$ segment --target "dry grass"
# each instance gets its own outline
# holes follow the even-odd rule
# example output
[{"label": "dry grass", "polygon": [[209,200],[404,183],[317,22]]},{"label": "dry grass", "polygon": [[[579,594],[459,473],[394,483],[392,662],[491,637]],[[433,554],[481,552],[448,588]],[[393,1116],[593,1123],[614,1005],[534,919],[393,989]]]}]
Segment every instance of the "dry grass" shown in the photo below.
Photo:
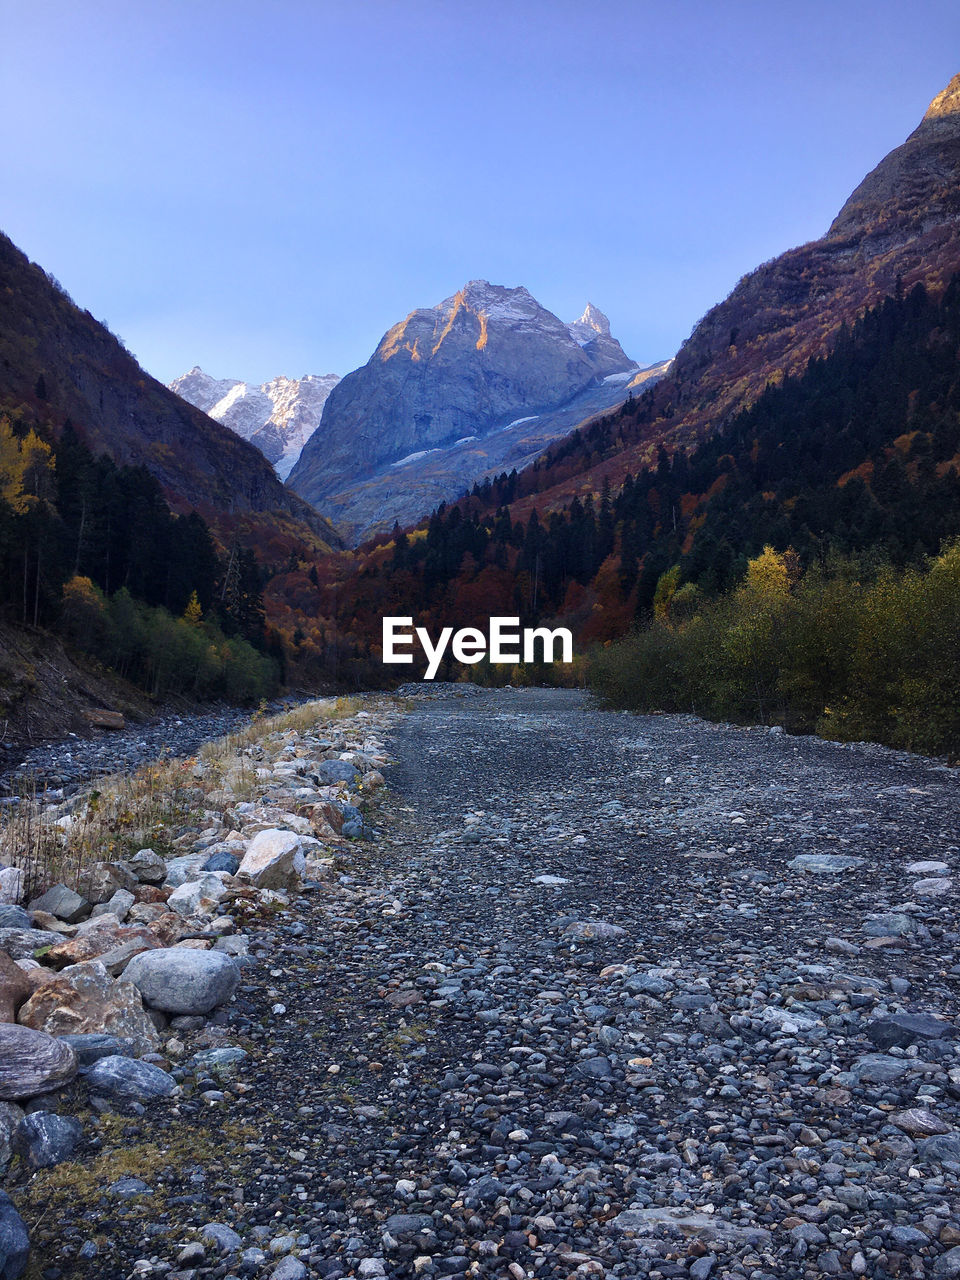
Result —
[{"label": "dry grass", "polygon": [[239,732],[205,744],[200,753],[201,758],[206,761],[217,761],[233,755],[247,746],[260,743],[275,734],[290,732],[307,733],[326,723],[348,719],[361,709],[362,703],[359,698],[340,697],[310,701],[288,711],[268,717],[260,713],[254,715],[247,727]]},{"label": "dry grass", "polygon": [[109,861],[131,856],[138,848],[150,847],[161,853],[168,852],[177,828],[196,819],[202,806],[203,794],[191,772],[195,760],[152,763],[130,774],[102,778],[64,813],[64,807],[44,803],[30,780],[23,786],[20,804],[11,808],[0,823],[0,861],[25,871],[28,895],[52,883],[77,884],[85,865],[92,861]]},{"label": "dry grass", "polygon": [[28,898],[54,882],[77,886],[85,866],[93,862],[123,859],[146,847],[170,856],[173,841],[184,827],[202,824],[207,795],[227,783],[237,801],[252,799],[258,790],[257,761],[275,755],[284,745],[283,736],[290,733],[308,733],[326,724],[352,718],[363,704],[356,698],[316,700],[275,716],[255,715],[243,731],[206,743],[197,757],[152,763],[130,773],[102,778],[67,805],[45,804],[32,780],[22,782],[20,802],[0,814],[0,863],[24,870]]}]

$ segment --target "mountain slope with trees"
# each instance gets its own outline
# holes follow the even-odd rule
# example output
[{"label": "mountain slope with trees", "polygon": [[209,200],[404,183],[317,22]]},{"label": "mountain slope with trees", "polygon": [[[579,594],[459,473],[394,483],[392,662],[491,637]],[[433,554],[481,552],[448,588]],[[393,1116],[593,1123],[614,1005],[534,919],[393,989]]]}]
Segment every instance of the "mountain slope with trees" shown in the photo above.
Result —
[{"label": "mountain slope with trees", "polygon": [[282,485],[260,451],[186,402],[147,374],[114,334],[71,300],[53,278],[32,262],[6,237],[0,233],[0,409],[54,441],[68,420],[94,454],[107,453],[119,466],[143,466],[157,479],[167,500],[176,511],[198,511],[210,524],[228,531],[241,526],[249,536],[268,541],[275,525],[282,525],[320,550],[340,545],[328,522]]}]

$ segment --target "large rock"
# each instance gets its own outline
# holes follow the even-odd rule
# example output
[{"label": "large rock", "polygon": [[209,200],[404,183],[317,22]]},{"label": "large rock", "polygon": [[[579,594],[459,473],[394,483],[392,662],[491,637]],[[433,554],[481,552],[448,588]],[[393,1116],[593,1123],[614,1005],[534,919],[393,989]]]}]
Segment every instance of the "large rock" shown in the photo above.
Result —
[{"label": "large rock", "polygon": [[569,924],[563,931],[563,938],[570,941],[592,942],[612,940],[625,936],[626,931],[623,927],[604,921],[576,921]]},{"label": "large rock", "polygon": [[240,968],[232,958],[220,952],[174,948],[140,954],[126,968],[125,978],[137,987],[145,1002],[155,1009],[178,1015],[203,1015],[230,999],[240,982]]},{"label": "large rock", "polygon": [[915,1066],[916,1060],[881,1054],[868,1054],[856,1060],[851,1067],[851,1071],[858,1081],[868,1083],[888,1083],[901,1077]]},{"label": "large rock", "polygon": [[46,1033],[15,1024],[0,1024],[0,1099],[17,1101],[38,1096],[62,1087],[76,1077],[78,1066],[76,1055],[70,1046]]},{"label": "large rock", "polygon": [[919,1152],[922,1160],[928,1162],[948,1162],[960,1165],[960,1131],[947,1134],[932,1136],[921,1141],[919,1145]]},{"label": "large rock", "polygon": [[866,917],[862,925],[862,932],[871,937],[909,936],[917,932],[919,927],[917,922],[913,917],[901,912],[888,912]]},{"label": "large rock", "polygon": [[96,959],[117,945],[118,941],[118,930],[112,922],[101,927],[89,929],[74,937],[61,940],[44,955],[44,962],[53,968],[58,969]]},{"label": "large rock", "polygon": [[50,888],[39,898],[30,903],[30,910],[48,912],[59,919],[74,924],[89,913],[90,905],[88,901],[64,884],[56,884]]},{"label": "large rock", "polygon": [[13,1023],[18,1008],[31,995],[33,987],[24,971],[4,952],[0,950],[0,1022]]},{"label": "large rock", "polygon": [[186,881],[172,892],[167,903],[169,909],[185,917],[202,912],[209,913],[230,892],[217,874],[205,873],[199,879]]},{"label": "large rock", "polygon": [[61,935],[55,932],[35,929],[7,928],[0,928],[0,950],[4,951],[14,960],[32,958],[37,951],[44,951],[62,940]]},{"label": "large rock", "polygon": [[95,907],[92,914],[96,917],[108,914],[114,916],[120,924],[125,920],[131,908],[135,905],[137,898],[135,893],[126,889],[117,889],[108,901]]},{"label": "large rock", "polygon": [[341,783],[352,784],[360,777],[359,772],[353,764],[342,760],[327,760],[319,763],[316,770],[316,777],[321,785],[333,785]]},{"label": "large rock", "polygon": [[13,1202],[5,1192],[0,1191],[0,1280],[19,1280],[26,1268],[29,1256],[29,1239],[26,1227]]},{"label": "large rock", "polygon": [[61,1036],[62,1041],[70,1045],[75,1051],[81,1070],[104,1057],[113,1056],[135,1056],[135,1044],[132,1038],[112,1036],[100,1032]]},{"label": "large rock", "polygon": [[21,868],[5,867],[0,867],[0,903],[14,905],[21,903],[23,899],[25,886],[25,874]]},{"label": "large rock", "polygon": [[0,928],[29,929],[31,925],[31,918],[29,914],[24,908],[11,904],[0,904]]},{"label": "large rock", "polygon": [[153,850],[145,848],[138,851],[127,864],[139,882],[154,885],[160,884],[164,879],[167,873],[167,865],[164,859]]},{"label": "large rock", "polygon": [[932,897],[942,896],[950,891],[953,886],[953,879],[946,877],[934,877],[918,880],[911,886],[911,896]]},{"label": "large rock", "polygon": [[224,849],[220,849],[213,853],[202,866],[201,871],[206,872],[225,872],[230,875],[235,875],[239,868],[240,860],[235,855]]},{"label": "large rock", "polygon": [[125,864],[117,862],[103,862],[93,864],[83,870],[79,879],[78,889],[93,905],[107,902],[118,889],[134,890],[138,882],[136,877]]},{"label": "large rock", "polygon": [[948,1134],[952,1132],[951,1125],[927,1108],[915,1107],[891,1114],[888,1121],[913,1138]]},{"label": "large rock", "polygon": [[239,874],[248,876],[257,887],[271,889],[291,888],[298,885],[305,867],[305,858],[301,837],[290,831],[278,829],[263,830],[255,836],[248,847],[239,868]]},{"label": "large rock", "polygon": [[169,860],[166,864],[166,873],[162,884],[169,888],[175,888],[191,880],[196,880],[202,872],[202,868],[207,856],[204,852],[199,854],[185,855]]},{"label": "large rock", "polygon": [[953,1024],[932,1014],[922,1012],[893,1014],[872,1021],[866,1028],[866,1035],[881,1051],[896,1047],[905,1048],[912,1044],[919,1044],[927,1040],[952,1040],[958,1038],[960,1033]]},{"label": "large rock", "polygon": [[85,1072],[85,1078],[91,1090],[120,1098],[147,1101],[161,1097],[169,1097],[177,1088],[176,1082],[171,1075],[154,1064],[122,1056],[112,1056],[99,1059]]},{"label": "large rock", "polygon": [[721,1216],[679,1207],[665,1206],[627,1209],[616,1216],[609,1225],[613,1231],[643,1236],[663,1233],[708,1241],[717,1240],[733,1245],[765,1243],[772,1239],[768,1229],[750,1224],[742,1225],[730,1222]]},{"label": "large rock", "polygon": [[137,987],[130,981],[114,981],[102,964],[96,960],[71,966],[61,971],[57,977],[43,984],[19,1010],[19,1024],[56,1035],[102,1033],[132,1039],[139,1053],[151,1052],[159,1046],[159,1036],[144,1008]]},{"label": "large rock", "polygon": [[36,1111],[26,1116],[19,1126],[14,1136],[14,1148],[31,1172],[41,1168],[50,1167],[70,1159],[82,1136],[82,1127],[77,1119],[46,1111]]},{"label": "large rock", "polygon": [[787,865],[794,869],[815,874],[822,873],[833,874],[854,868],[863,864],[864,858],[853,855],[812,854],[801,854],[789,861]]}]

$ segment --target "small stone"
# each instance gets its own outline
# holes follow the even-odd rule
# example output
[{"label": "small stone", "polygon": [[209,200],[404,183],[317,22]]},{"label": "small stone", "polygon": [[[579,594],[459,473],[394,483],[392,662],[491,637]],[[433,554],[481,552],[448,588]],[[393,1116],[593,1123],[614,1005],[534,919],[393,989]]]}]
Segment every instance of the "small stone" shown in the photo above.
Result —
[{"label": "small stone", "polygon": [[91,1089],[114,1097],[143,1101],[172,1095],[177,1087],[174,1078],[165,1071],[151,1063],[119,1056],[100,1058],[86,1073],[86,1079]]},{"label": "small stone", "polygon": [[563,937],[568,940],[573,941],[593,942],[610,940],[626,936],[626,930],[620,926],[603,921],[576,921],[569,924],[563,931]]},{"label": "small stone", "polygon": [[82,1127],[77,1119],[45,1111],[35,1111],[26,1116],[14,1134],[14,1150],[23,1160],[30,1171],[50,1167],[70,1159],[82,1136]]},{"label": "small stone", "polygon": [[137,1198],[138,1196],[151,1194],[151,1189],[148,1184],[139,1178],[131,1176],[124,1176],[108,1186],[107,1193],[117,1198],[127,1200]]},{"label": "small stone", "polygon": [[226,1224],[218,1223],[208,1223],[201,1228],[201,1239],[210,1244],[215,1244],[219,1252],[223,1254],[239,1250],[242,1244],[242,1238],[238,1233]]}]

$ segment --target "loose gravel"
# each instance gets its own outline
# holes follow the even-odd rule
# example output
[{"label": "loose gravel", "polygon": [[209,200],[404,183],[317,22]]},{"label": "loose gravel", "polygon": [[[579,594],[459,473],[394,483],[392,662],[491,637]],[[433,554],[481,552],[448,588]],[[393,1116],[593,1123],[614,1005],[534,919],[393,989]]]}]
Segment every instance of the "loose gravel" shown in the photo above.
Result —
[{"label": "loose gravel", "polygon": [[[241,992],[203,1033],[207,1046],[241,1045],[248,1057],[219,1067],[210,1055],[175,1067],[184,1095],[121,1120],[132,1163],[55,1193],[30,1224],[38,1275],[222,1280],[226,1277],[570,1277],[941,1277],[960,1276],[960,1036],[956,894],[960,776],[942,764],[889,751],[667,717],[601,712],[573,691],[435,689],[420,693],[392,729],[389,795],[374,820],[376,839],[356,844],[340,880],[305,892],[287,913],[257,921]],[[96,1171],[97,1138],[82,1157]]]}]

